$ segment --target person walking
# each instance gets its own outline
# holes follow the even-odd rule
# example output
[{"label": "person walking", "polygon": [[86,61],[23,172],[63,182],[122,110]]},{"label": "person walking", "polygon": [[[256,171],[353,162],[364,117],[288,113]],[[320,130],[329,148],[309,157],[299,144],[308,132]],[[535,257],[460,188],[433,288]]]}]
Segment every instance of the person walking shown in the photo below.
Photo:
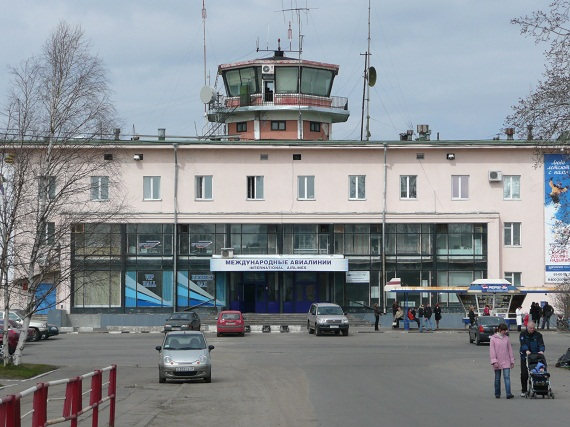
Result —
[{"label": "person walking", "polygon": [[421,304],[418,311],[418,315],[420,322],[419,332],[422,333],[425,326],[425,320],[424,315],[425,313],[423,304]]},{"label": "person walking", "polygon": [[442,311],[440,306],[437,302],[433,310],[436,324],[436,329],[439,329],[439,322],[442,318]]},{"label": "person walking", "polygon": [[380,330],[379,329],[380,309],[378,303],[375,303],[373,306],[375,321],[374,330],[376,331]]},{"label": "person walking", "polygon": [[533,321],[529,321],[526,330],[521,332],[519,339],[520,345],[521,371],[520,380],[521,378],[521,397],[525,397],[528,389],[528,379],[527,356],[530,354],[544,354],[545,347],[542,335],[536,329],[536,325]]},{"label": "person walking", "polygon": [[542,309],[543,316],[542,325],[541,329],[544,330],[546,324],[548,331],[550,327],[550,317],[553,315],[554,311],[553,307],[547,302],[546,302]]},{"label": "person walking", "polygon": [[506,324],[501,323],[498,328],[497,332],[490,338],[490,362],[494,370],[495,376],[494,388],[495,390],[495,397],[500,399],[501,391],[501,372],[503,376],[506,396],[507,399],[511,399],[515,396],[511,392],[510,371],[514,366],[515,359],[514,358],[512,346],[507,335],[508,328]]},{"label": "person walking", "polygon": [[523,321],[523,311],[521,306],[518,306],[516,310],[515,309],[516,319],[517,329],[520,333],[522,327]]},{"label": "person walking", "polygon": [[432,309],[429,303],[430,302],[427,302],[424,309],[424,314],[426,325],[426,329],[427,331],[429,327],[433,332],[435,330],[432,321],[431,317],[432,315]]}]

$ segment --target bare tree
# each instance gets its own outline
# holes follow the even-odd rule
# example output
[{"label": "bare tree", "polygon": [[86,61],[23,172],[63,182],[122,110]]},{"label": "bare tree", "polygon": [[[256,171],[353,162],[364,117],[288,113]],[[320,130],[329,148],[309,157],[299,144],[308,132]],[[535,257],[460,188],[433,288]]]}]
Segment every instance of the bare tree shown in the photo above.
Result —
[{"label": "bare tree", "polygon": [[5,115],[7,129],[0,147],[2,173],[4,177],[0,237],[0,260],[5,320],[9,313],[10,306],[16,301],[24,310],[25,318],[13,363],[19,365],[31,316],[44,304],[47,295],[57,294],[55,305],[70,296],[70,279],[76,267],[72,259],[72,243],[71,234],[73,227],[86,222],[107,222],[124,210],[119,197],[103,203],[92,202],[92,196],[110,191],[119,181],[119,164],[103,159],[105,150],[111,148],[101,140],[111,134],[115,117],[115,111],[109,97],[109,89],[102,63],[98,57],[91,55],[82,30],[61,22],[44,45],[41,55],[25,61],[21,66],[11,69],[13,79]]},{"label": "bare tree", "polygon": [[513,106],[513,113],[506,118],[506,126],[515,128],[518,135],[525,137],[531,131],[535,139],[546,141],[554,139],[566,145],[570,143],[570,0],[552,0],[547,11],[536,11],[532,15],[513,19],[512,23],[520,26],[522,34],[534,38],[536,43],[544,43],[548,45],[545,51],[545,65],[544,78],[538,82],[537,86],[526,98],[520,99],[517,105]]}]

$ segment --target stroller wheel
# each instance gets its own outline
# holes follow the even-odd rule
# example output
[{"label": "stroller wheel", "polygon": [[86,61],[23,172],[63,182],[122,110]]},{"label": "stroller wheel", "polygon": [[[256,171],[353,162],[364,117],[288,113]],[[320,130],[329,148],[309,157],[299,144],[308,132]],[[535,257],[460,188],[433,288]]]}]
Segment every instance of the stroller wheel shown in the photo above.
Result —
[{"label": "stroller wheel", "polygon": [[551,391],[550,390],[549,397],[552,399],[556,398],[555,397],[553,392]]}]

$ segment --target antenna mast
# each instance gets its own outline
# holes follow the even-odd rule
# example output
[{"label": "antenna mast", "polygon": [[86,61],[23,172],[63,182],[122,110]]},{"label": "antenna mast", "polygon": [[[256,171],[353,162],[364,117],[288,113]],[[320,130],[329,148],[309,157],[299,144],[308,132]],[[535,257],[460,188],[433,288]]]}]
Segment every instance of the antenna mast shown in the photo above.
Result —
[{"label": "antenna mast", "polygon": [[364,123],[364,119],[365,103],[366,105],[366,141],[368,141],[370,137],[370,128],[369,124],[370,120],[369,105],[370,77],[369,72],[370,54],[371,56],[370,49],[371,40],[370,31],[370,10],[371,12],[370,0],[368,2],[368,29],[367,50],[365,54],[360,54],[365,56],[365,60],[363,90],[362,112],[361,117],[361,136],[360,140],[363,141]]}]

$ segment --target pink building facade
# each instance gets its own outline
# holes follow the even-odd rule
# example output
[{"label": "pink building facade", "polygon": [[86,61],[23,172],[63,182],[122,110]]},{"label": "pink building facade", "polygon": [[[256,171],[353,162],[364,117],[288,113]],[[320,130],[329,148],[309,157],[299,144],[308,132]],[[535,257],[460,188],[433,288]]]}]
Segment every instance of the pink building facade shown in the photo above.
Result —
[{"label": "pink building facade", "polygon": [[[405,286],[465,286],[479,278],[505,278],[517,286],[539,287],[555,285],[547,282],[545,197],[546,193],[544,164],[535,162],[535,144],[522,141],[405,141],[389,142],[241,141],[193,142],[162,140],[121,142],[121,147],[108,145],[114,161],[121,162],[121,175],[118,187],[109,186],[106,198],[123,197],[130,207],[127,221],[96,228],[88,223],[73,230],[78,242],[109,242],[109,256],[90,259],[77,253],[71,258],[82,266],[71,283],[72,297],[67,308],[73,313],[173,311],[200,305],[212,305],[250,312],[305,312],[312,301],[332,301],[354,310],[379,302],[383,307],[392,303],[383,291],[384,283],[397,276]],[[455,294],[414,295],[416,305],[428,298],[459,309]],[[97,280],[97,291],[86,285],[88,281]],[[528,296],[527,301],[545,299],[544,295]],[[101,233],[96,239],[85,238],[82,234]]]}]

